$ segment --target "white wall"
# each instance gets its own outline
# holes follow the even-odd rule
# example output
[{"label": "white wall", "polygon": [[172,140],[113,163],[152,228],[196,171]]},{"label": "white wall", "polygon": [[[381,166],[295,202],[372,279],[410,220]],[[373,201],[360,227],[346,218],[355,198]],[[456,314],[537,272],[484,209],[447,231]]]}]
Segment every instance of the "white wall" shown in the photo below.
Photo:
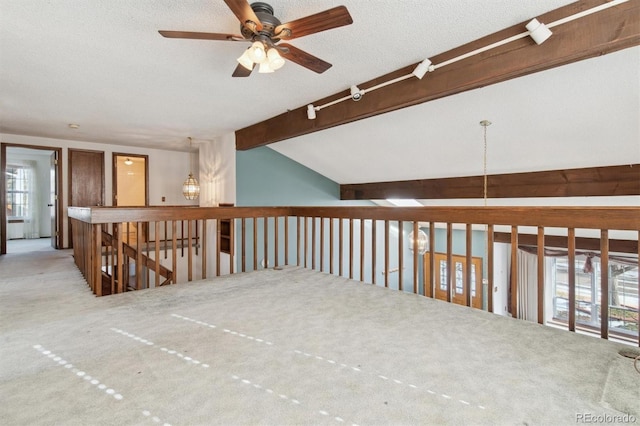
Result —
[{"label": "white wall", "polygon": [[[197,201],[187,201],[182,194],[182,184],[193,166],[194,175],[198,174],[197,167],[198,163],[190,153],[155,149],[96,143],[87,141],[76,141],[7,134],[0,134],[0,141],[6,143],[57,148],[62,148],[62,203],[64,219],[63,224],[64,247],[68,247],[67,215],[68,199],[68,149],[79,149],[103,151],[105,159],[105,205],[112,205],[112,156],[113,152],[148,155],[149,160],[149,205],[197,205]],[[162,202],[162,196],[166,197],[165,202]]]},{"label": "white wall", "polygon": [[[222,203],[229,203],[236,204],[236,166],[235,133],[231,132],[214,141],[199,142],[199,175],[200,191],[199,206],[204,207],[215,207]],[[207,221],[207,250],[208,256],[207,261],[208,271],[216,271],[216,255],[217,229],[215,221]],[[230,272],[228,254],[221,253],[221,273],[226,274]]]}]

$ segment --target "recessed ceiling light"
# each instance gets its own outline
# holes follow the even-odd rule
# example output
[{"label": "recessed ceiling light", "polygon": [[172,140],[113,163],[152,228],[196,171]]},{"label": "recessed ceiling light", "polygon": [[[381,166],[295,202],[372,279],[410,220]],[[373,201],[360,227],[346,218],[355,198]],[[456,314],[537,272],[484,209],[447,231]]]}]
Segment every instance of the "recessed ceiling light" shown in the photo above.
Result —
[{"label": "recessed ceiling light", "polygon": [[72,124],[74,123],[68,125],[68,127],[72,129],[77,129],[81,126],[77,124]]}]

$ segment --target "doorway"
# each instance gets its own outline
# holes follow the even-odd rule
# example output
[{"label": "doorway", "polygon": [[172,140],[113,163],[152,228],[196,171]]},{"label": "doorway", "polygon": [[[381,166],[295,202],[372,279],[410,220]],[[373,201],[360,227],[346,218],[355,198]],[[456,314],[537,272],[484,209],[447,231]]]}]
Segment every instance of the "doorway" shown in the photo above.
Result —
[{"label": "doorway", "polygon": [[28,244],[21,244],[19,251],[24,251],[26,247],[35,250],[44,249],[48,246],[58,249],[63,248],[62,233],[62,175],[60,171],[60,160],[63,148],[1,143],[0,148],[0,185],[3,189],[0,194],[0,255],[11,251],[7,246],[7,241],[30,240]]},{"label": "doorway", "polygon": [[[148,206],[148,155],[117,153],[113,153],[113,205],[123,207],[144,206]],[[135,244],[138,240],[138,233],[141,233],[141,241],[147,241],[147,229],[138,229],[135,222],[123,223],[123,241],[128,244]]]},{"label": "doorway", "polygon": [[[460,255],[452,255],[452,269],[453,279],[451,282],[451,302],[466,306],[467,294],[466,284],[467,264],[467,260],[466,256]],[[447,299],[448,278],[447,273],[447,254],[443,253],[434,253],[435,275],[435,298],[446,301]],[[481,257],[472,257],[471,262],[471,305],[476,308],[482,309],[482,280],[483,274]],[[429,285],[430,279],[430,253],[425,253],[424,258],[425,282],[425,286]]]}]

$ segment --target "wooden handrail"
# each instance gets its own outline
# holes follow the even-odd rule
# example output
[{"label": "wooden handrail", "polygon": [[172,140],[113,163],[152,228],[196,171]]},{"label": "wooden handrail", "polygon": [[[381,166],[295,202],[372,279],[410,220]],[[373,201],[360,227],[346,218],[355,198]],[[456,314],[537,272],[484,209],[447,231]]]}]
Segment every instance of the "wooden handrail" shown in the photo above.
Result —
[{"label": "wooden handrail", "polygon": [[[186,241],[186,265],[183,274],[189,280],[207,277],[207,246],[211,246],[216,276],[222,275],[221,262],[227,262],[231,273],[266,267],[281,267],[283,262],[376,284],[376,274],[382,273],[381,285],[470,306],[474,305],[473,284],[476,294],[483,291],[478,278],[486,278],[487,290],[483,308],[492,312],[496,304],[494,300],[494,242],[510,242],[511,280],[497,284],[510,291],[507,305],[513,317],[520,317],[523,305],[518,296],[518,244],[538,246],[536,293],[544,301],[544,244],[566,245],[568,249],[568,330],[578,329],[575,269],[577,250],[583,246],[600,251],[603,265],[600,304],[602,308],[601,337],[607,339],[610,334],[606,267],[610,262],[609,253],[621,248],[634,255],[640,250],[636,238],[640,237],[640,207],[381,207],[377,206],[331,207],[288,206],[282,207],[198,207],[160,206],[155,207],[69,207],[68,214],[73,221],[74,255],[76,262],[96,295],[102,295],[103,264],[102,246],[113,246],[117,252],[105,257],[106,267],[122,273],[128,266],[121,259],[134,259],[136,263],[136,289],[140,289],[142,270],[155,272],[155,286],[160,285],[159,276],[167,278],[163,283],[178,281],[177,241]],[[137,234],[136,247],[121,242],[117,243],[106,229],[115,229],[122,235],[122,223],[152,224],[144,229],[155,230],[155,241]],[[416,233],[420,227],[428,229],[429,251],[424,257],[418,256],[415,244],[412,257],[402,253],[409,243],[402,235],[412,230]],[[484,233],[486,269],[471,265],[473,246],[477,245],[476,236],[471,235],[480,227]],[[164,229],[165,255],[171,241],[172,271],[160,264],[160,229]],[[442,266],[435,261],[436,229],[444,229],[446,239],[438,238],[438,244],[446,247]],[[230,235],[224,235],[230,245],[225,248],[226,256],[221,256],[221,222],[229,223]],[[454,251],[454,232],[465,233],[463,247]],[[217,238],[207,238],[207,222],[218,225]],[[112,292],[126,291],[128,287],[115,283],[112,275],[110,283]],[[566,236],[546,235],[545,228],[561,228]],[[544,323],[544,304],[539,302],[536,312],[539,322]],[[193,253],[193,239],[200,240],[198,229],[202,229],[200,252]],[[619,231],[631,236],[625,241],[609,238]],[[601,238],[584,237],[584,230],[597,230]],[[241,252],[236,264],[235,243]],[[179,220],[183,229],[182,233],[176,229]],[[166,235],[171,221],[171,236]],[[454,277],[456,270],[460,271],[461,277]],[[471,274],[477,274],[472,286]]]}]

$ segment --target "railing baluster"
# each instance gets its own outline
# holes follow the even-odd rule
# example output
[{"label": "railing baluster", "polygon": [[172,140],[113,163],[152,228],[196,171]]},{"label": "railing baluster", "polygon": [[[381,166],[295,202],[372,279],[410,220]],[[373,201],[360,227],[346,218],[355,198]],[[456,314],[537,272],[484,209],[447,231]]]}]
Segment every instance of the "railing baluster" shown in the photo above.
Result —
[{"label": "railing baluster", "polygon": [[413,262],[413,293],[418,295],[419,291],[419,287],[418,264],[419,261],[418,256],[418,239],[419,227],[417,221],[413,221],[412,224],[413,240],[412,244]]},{"label": "railing baluster", "polygon": [[364,275],[365,253],[365,227],[364,218],[359,219],[360,225],[360,281],[363,282],[365,281]]},{"label": "railing baluster", "polygon": [[433,298],[435,297],[435,278],[436,274],[435,269],[435,223],[431,221],[429,224],[429,255],[429,268],[431,272],[429,276],[428,283],[428,295],[425,288],[425,296]]},{"label": "railing baluster", "polygon": [[[150,259],[150,241],[149,222],[145,222],[142,226],[144,238],[145,251],[146,251],[145,255],[146,259]],[[145,278],[145,288],[150,288],[151,286],[150,273],[150,269],[147,265],[145,260],[143,264],[143,271]]]},{"label": "railing baluster", "polygon": [[94,291],[97,296],[102,296],[102,274],[101,261],[102,241],[101,243],[102,232],[101,225],[93,225],[93,236],[94,242],[93,253],[93,260],[94,266],[93,271]]},{"label": "railing baluster", "polygon": [[384,284],[385,288],[389,288],[389,248],[390,244],[389,237],[389,220],[384,220],[384,239],[385,243],[384,248],[384,269],[385,267],[384,276]]},{"label": "railing baluster", "polygon": [[258,250],[257,239],[257,235],[258,219],[257,217],[253,217],[253,271],[257,270],[257,263],[258,255],[257,248]]},{"label": "railing baluster", "polygon": [[447,286],[447,302],[452,302],[452,291],[455,291],[454,279],[455,271],[453,270],[452,247],[453,234],[452,229],[452,223],[447,223]]},{"label": "railing baluster", "polygon": [[[465,295],[466,293],[465,302],[466,306],[473,307],[471,282],[472,274],[472,225],[467,223],[465,231],[466,240],[465,255],[466,253],[465,283],[464,281],[465,289]],[[481,292],[482,286],[478,286],[477,281],[478,277],[476,277],[476,296],[477,298],[479,288]]]},{"label": "railing baluster", "polygon": [[518,230],[517,226],[511,226],[511,278],[510,285],[511,297],[510,304],[511,310],[511,314],[513,318],[519,318],[518,313],[518,306],[517,302],[518,294],[518,290],[517,286],[518,282],[518,267],[517,262],[518,240]]},{"label": "railing baluster", "polygon": [[568,327],[570,331],[575,331],[576,298],[575,277],[575,228],[568,228],[568,281],[569,291],[568,300]]},{"label": "railing baluster", "polygon": [[155,267],[154,271],[155,275],[155,287],[159,287],[160,285],[160,238],[159,240],[160,232],[160,225],[159,221],[154,221],[155,229],[155,252],[154,250],[155,258]]},{"label": "railing baluster", "polygon": [[640,348],[640,231],[638,231],[637,257],[638,261],[638,271],[637,275],[638,283],[637,282],[638,288],[637,287],[638,303],[637,318],[638,326],[638,345]]},{"label": "railing baluster", "polygon": [[308,268],[308,217],[304,217],[304,268]]},{"label": "railing baluster", "polygon": [[[229,244],[229,274],[233,274],[236,268],[234,268],[235,242],[235,219],[230,217],[229,222],[230,229]],[[203,249],[203,257],[207,253]]]},{"label": "railing baluster", "polygon": [[143,272],[142,265],[143,260],[142,259],[143,244],[142,238],[143,234],[141,231],[141,222],[137,222],[136,225],[136,281],[135,286],[136,284],[136,290],[142,289],[142,281],[141,277]]},{"label": "railing baluster", "polygon": [[329,270],[330,274],[334,274],[334,220],[333,218],[329,218],[329,258],[330,256],[329,263]]},{"label": "railing baluster", "polygon": [[241,242],[241,270],[242,272],[246,272],[246,219],[242,217],[241,222],[241,231],[242,235]]},{"label": "railing baluster", "polygon": [[117,238],[115,239],[116,247],[116,259],[117,265],[115,268],[114,274],[117,276],[117,285],[116,292],[120,293],[124,292],[123,285],[124,280],[123,277],[123,258],[122,223],[115,223],[114,226],[116,230],[115,234]]},{"label": "railing baluster", "polygon": [[353,265],[354,261],[353,257],[354,253],[354,248],[353,241],[354,237],[353,224],[353,220],[351,217],[349,220],[349,278],[353,280]]},{"label": "railing baluster", "polygon": [[268,227],[268,217],[264,216],[266,217],[263,217],[263,226],[264,242],[263,246],[264,254],[264,259],[263,257],[264,263],[264,267],[266,270],[269,266],[268,260],[269,256],[268,243],[268,234],[269,236]]},{"label": "railing baluster", "polygon": [[178,278],[177,255],[177,221],[172,219],[172,264],[173,278],[172,283],[176,285]]},{"label": "railing baluster", "polygon": [[403,280],[403,266],[404,268],[403,261],[403,221],[398,221],[398,252],[399,264],[398,287],[399,291],[404,291]]},{"label": "railing baluster", "polygon": [[279,265],[279,247],[278,243],[279,225],[279,217],[275,215],[274,220],[274,267],[278,267]]},{"label": "railing baluster", "polygon": [[537,296],[538,304],[537,308],[538,324],[544,324],[544,303],[545,299],[544,298],[545,290],[544,292],[545,270],[545,256],[544,227],[538,227],[537,244],[537,273],[538,277],[537,282]]},{"label": "railing baluster", "polygon": [[193,280],[193,253],[192,236],[193,238],[192,231],[192,225],[193,221],[189,220],[187,225],[188,239],[188,247],[187,251],[188,255],[188,280],[189,282]]},{"label": "railing baluster", "polygon": [[312,224],[311,237],[311,265],[312,270],[316,270],[316,219],[315,217],[311,217]]},{"label": "railing baluster", "polygon": [[344,219],[342,218],[343,217],[339,218],[339,272],[339,276],[343,277],[343,255],[344,257],[343,248],[343,233],[344,235],[343,223]]},{"label": "railing baluster", "polygon": [[601,338],[608,339],[609,333],[609,245],[608,230],[604,229],[601,232],[600,244],[601,260],[601,299],[600,303],[601,307],[601,312],[600,316],[601,322]]},{"label": "railing baluster", "polygon": [[372,255],[372,273],[371,271],[372,279],[372,284],[376,286],[376,243],[377,243],[376,239],[376,235],[377,221],[374,219],[372,219],[371,233],[372,237],[371,251]]},{"label": "railing baluster", "polygon": [[207,220],[203,218],[202,223],[202,239],[201,262],[202,268],[201,277],[202,279],[206,279],[207,275]]},{"label": "railing baluster", "polygon": [[324,224],[325,220],[324,217],[320,217],[320,248],[319,246],[320,252],[320,272],[324,272],[324,240],[325,228]]},{"label": "railing baluster", "polygon": [[164,245],[164,258],[167,259],[168,257],[168,247],[167,249],[168,243],[167,238],[168,228],[168,224],[166,220],[162,223],[164,223],[164,239],[163,237]]},{"label": "railing baluster", "polygon": [[494,225],[488,225],[486,239],[487,237],[487,279],[488,287],[487,285],[488,303],[488,311],[493,312],[494,275]]},{"label": "railing baluster", "polygon": [[284,219],[284,261],[285,265],[289,265],[289,216],[285,216]]},{"label": "railing baluster", "polygon": [[297,216],[299,217],[296,217],[296,264],[297,266],[301,266],[301,217]]}]

